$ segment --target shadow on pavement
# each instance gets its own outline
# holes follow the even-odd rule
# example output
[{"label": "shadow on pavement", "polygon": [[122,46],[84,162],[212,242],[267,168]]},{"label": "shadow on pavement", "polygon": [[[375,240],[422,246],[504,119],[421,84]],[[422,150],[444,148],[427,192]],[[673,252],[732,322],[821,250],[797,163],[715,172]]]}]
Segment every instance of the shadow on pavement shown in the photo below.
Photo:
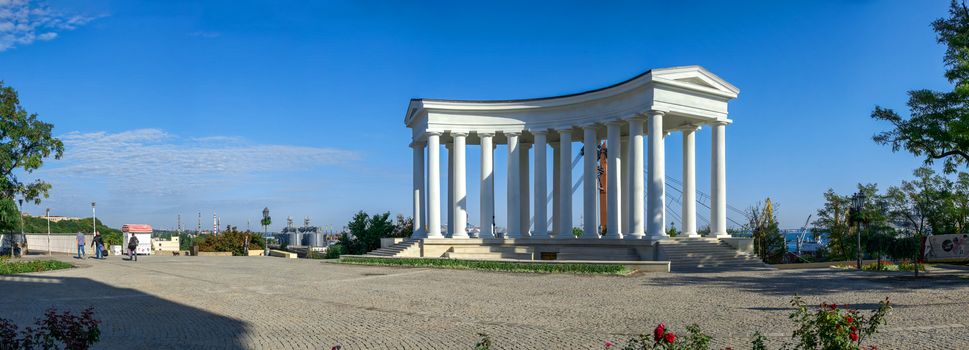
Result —
[{"label": "shadow on pavement", "polygon": [[33,325],[34,320],[42,316],[45,310],[52,307],[77,313],[88,307],[93,307],[97,319],[101,321],[102,340],[95,345],[96,349],[134,348],[147,349],[177,348],[184,349],[237,349],[245,347],[242,339],[247,335],[247,326],[245,322],[167,300],[132,289],[115,287],[85,278],[44,276],[40,275],[0,275],[0,311],[0,317],[13,320],[21,329]]},{"label": "shadow on pavement", "polygon": [[917,279],[907,274],[866,272],[826,269],[814,269],[810,270],[790,270],[738,273],[700,274],[673,274],[659,278],[645,280],[645,286],[698,285],[714,288],[725,288],[738,289],[759,294],[791,297],[795,294],[805,296],[814,296],[832,293],[856,291],[889,291],[893,292],[926,288],[939,289],[957,288],[969,285],[969,279],[951,275],[924,275]]}]

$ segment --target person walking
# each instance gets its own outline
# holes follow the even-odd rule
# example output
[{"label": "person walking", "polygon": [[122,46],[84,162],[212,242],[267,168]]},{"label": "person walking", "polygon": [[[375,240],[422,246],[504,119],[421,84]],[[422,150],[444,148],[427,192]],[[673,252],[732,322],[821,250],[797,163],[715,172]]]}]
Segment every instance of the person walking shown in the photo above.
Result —
[{"label": "person walking", "polygon": [[92,245],[96,251],[96,259],[104,259],[105,254],[103,242],[103,238],[99,232],[95,232],[95,236],[92,240]]},{"label": "person walking", "polygon": [[136,235],[132,234],[130,239],[129,240],[128,245],[129,261],[137,261],[137,257],[136,248],[138,247],[139,241]]},{"label": "person walking", "polygon": [[77,253],[76,259],[81,259],[85,257],[85,236],[82,232],[78,231],[76,235]]},{"label": "person walking", "polygon": [[244,252],[244,256],[249,256],[249,252],[250,238],[248,234],[247,233],[244,239],[244,243],[243,248]]}]

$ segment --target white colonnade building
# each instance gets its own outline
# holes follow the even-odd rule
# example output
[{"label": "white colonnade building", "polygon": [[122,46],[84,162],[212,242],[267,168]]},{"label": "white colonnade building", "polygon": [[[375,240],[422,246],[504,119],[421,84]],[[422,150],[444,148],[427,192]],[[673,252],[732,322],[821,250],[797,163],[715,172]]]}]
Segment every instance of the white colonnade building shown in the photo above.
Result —
[{"label": "white colonnade building", "polygon": [[[680,229],[685,237],[697,237],[696,204],[695,137],[700,128],[711,130],[711,163],[710,237],[727,237],[726,202],[726,167],[725,130],[731,121],[728,117],[728,102],[737,97],[740,90],[698,65],[650,70],[631,79],[605,88],[569,95],[534,99],[478,101],[466,100],[412,99],[407,109],[405,124],[412,129],[414,237],[428,240],[473,238],[484,239],[495,238],[495,219],[505,217],[507,233],[502,238],[508,240],[575,240],[654,241],[666,238],[666,136],[674,132],[682,134],[683,162],[682,167],[683,191]],[[495,188],[494,153],[498,144],[508,145],[506,212],[495,213]],[[586,151],[581,167],[582,189],[574,194],[582,197],[582,208],[574,208],[581,213],[584,235],[573,236],[573,183],[573,143],[581,143]],[[593,151],[603,140],[607,145],[607,218],[599,218],[598,162]],[[480,181],[479,237],[470,237],[467,231],[468,190],[466,185],[470,175],[472,181]],[[468,174],[466,157],[469,151],[481,152],[480,174]],[[442,145],[448,154],[448,188],[442,188],[441,159]],[[551,213],[546,210],[549,192],[553,203]],[[443,205],[448,207],[448,218],[441,218]],[[442,190],[448,194],[442,204]],[[548,184],[549,171],[553,180]]]}]

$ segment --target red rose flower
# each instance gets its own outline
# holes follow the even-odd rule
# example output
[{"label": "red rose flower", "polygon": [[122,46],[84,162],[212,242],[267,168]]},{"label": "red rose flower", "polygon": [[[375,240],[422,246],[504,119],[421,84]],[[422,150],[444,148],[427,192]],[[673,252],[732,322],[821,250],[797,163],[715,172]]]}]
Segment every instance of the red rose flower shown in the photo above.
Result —
[{"label": "red rose flower", "polygon": [[859,336],[854,332],[850,333],[849,332],[849,337],[852,341],[857,342],[859,340]]},{"label": "red rose flower", "polygon": [[655,342],[659,342],[663,337],[665,332],[665,326],[662,322],[655,328],[654,333],[654,340]]},{"label": "red rose flower", "polygon": [[852,333],[856,333],[857,331],[857,327],[853,326],[852,327],[851,325],[850,330]]},{"label": "red rose flower", "polygon": [[670,344],[672,344],[675,342],[676,338],[675,333],[673,332],[667,332],[665,335],[665,341]]},{"label": "red rose flower", "polygon": [[848,316],[845,318],[845,322],[849,324],[853,323],[854,322],[854,318],[850,316]]},{"label": "red rose flower", "polygon": [[614,343],[608,340],[606,340],[605,343],[605,348],[607,349],[611,348],[614,344]]},{"label": "red rose flower", "polygon": [[834,303],[830,305],[830,308],[833,310],[837,309],[837,305],[838,304]]}]

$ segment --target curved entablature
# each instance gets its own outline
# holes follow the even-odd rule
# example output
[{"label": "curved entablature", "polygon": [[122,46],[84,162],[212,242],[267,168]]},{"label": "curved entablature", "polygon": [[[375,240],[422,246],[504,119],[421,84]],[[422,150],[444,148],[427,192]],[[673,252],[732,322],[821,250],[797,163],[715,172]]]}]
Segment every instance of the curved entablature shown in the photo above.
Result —
[{"label": "curved entablature", "polygon": [[729,123],[727,108],[728,101],[737,97],[739,89],[699,66],[685,66],[650,70],[624,82],[598,89],[579,93],[552,97],[515,100],[467,100],[411,99],[405,118],[405,124],[413,130],[415,140],[420,140],[428,132],[508,133],[515,132],[555,131],[625,120],[654,111],[664,112],[666,116],[663,123],[664,131],[714,123]]}]

